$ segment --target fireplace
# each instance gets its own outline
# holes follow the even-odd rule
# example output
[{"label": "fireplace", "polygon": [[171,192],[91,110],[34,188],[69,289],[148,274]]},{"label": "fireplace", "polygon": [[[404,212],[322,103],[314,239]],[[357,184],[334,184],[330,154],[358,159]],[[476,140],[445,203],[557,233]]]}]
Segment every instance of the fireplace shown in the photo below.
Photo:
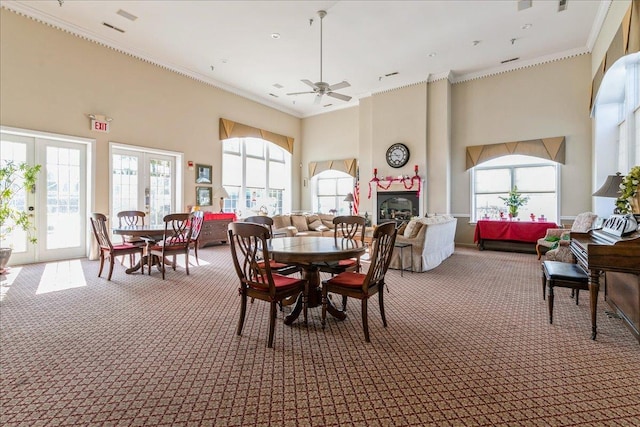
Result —
[{"label": "fireplace", "polygon": [[397,192],[390,191],[386,192],[377,192],[377,224],[394,220],[398,223],[403,221],[407,221],[412,217],[419,215],[419,199],[417,191],[399,191]]}]

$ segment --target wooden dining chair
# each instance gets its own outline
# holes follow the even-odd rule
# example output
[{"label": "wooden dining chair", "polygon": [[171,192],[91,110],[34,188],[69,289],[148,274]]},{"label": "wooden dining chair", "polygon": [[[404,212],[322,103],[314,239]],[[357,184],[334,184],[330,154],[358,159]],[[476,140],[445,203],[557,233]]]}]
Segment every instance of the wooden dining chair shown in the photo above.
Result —
[{"label": "wooden dining chair", "polygon": [[[131,210],[121,211],[116,214],[118,221],[119,228],[130,226],[144,226],[146,214],[143,211]],[[141,247],[146,248],[146,241],[138,236],[121,235],[122,240],[122,244],[128,244]],[[133,253],[130,256],[130,266],[134,265]],[[124,256],[120,264],[124,264]]]},{"label": "wooden dining chair", "polygon": [[185,264],[186,274],[189,275],[189,263],[188,256],[191,234],[192,230],[189,226],[190,213],[172,213],[164,216],[163,220],[165,224],[164,232],[162,240],[153,244],[149,249],[148,259],[149,265],[149,274],[151,274],[151,267],[155,261],[160,267],[163,280],[165,279],[166,263],[167,257],[171,256],[173,260],[172,265],[173,270],[176,271],[176,261],[177,255],[183,254],[185,257]]},{"label": "wooden dining chair", "polygon": [[388,269],[395,242],[396,234],[395,223],[391,222],[378,226],[374,231],[372,243],[372,252],[370,256],[371,263],[366,274],[350,271],[346,271],[322,282],[322,326],[325,327],[328,301],[327,296],[329,292],[359,299],[362,303],[362,322],[366,342],[370,342],[368,326],[368,299],[377,293],[379,301],[380,312],[384,327],[387,326],[384,308],[384,293],[385,275]]},{"label": "wooden dining chair", "polygon": [[[338,216],[333,218],[334,230],[334,240],[343,239],[358,240],[364,243],[366,225],[364,217],[356,216]],[[318,263],[319,271],[331,274],[332,276],[347,271],[359,272],[361,267],[360,262],[360,258],[358,257],[331,263]],[[343,294],[342,303],[342,310],[346,312],[347,296]]]},{"label": "wooden dining chair", "polygon": [[191,235],[189,245],[189,253],[191,248],[194,248],[194,253],[196,260],[197,265],[199,265],[198,248],[199,244],[199,240],[200,234],[204,220],[204,211],[195,211],[191,213],[190,221]]},{"label": "wooden dining chair", "polygon": [[277,304],[288,298],[294,298],[302,292],[303,300],[304,321],[307,322],[307,306],[308,284],[307,280],[283,275],[274,272],[269,263],[261,262],[265,259],[270,259],[268,243],[270,236],[269,230],[262,225],[244,222],[229,223],[229,239],[234,266],[240,282],[239,291],[241,301],[240,316],[237,328],[237,335],[241,335],[246,314],[248,297],[270,303],[269,326],[267,347],[273,347],[273,341],[277,311]]},{"label": "wooden dining chair", "polygon": [[[296,265],[290,264],[281,263],[271,259],[270,260],[271,269],[276,271],[278,274],[289,275],[300,272],[302,271],[301,267]],[[271,217],[259,215],[260,216],[251,216],[244,219],[244,222],[257,224],[261,224],[269,230],[269,239],[273,238],[273,226],[274,222]]]},{"label": "wooden dining chair", "polygon": [[144,248],[128,244],[113,245],[109,236],[108,229],[106,225],[107,219],[105,215],[100,213],[91,213],[90,220],[94,235],[99,246],[100,254],[100,266],[98,274],[98,277],[100,277],[104,267],[105,259],[109,259],[109,271],[107,279],[111,280],[114,264],[115,257],[129,255],[137,254],[139,253],[142,258]]}]

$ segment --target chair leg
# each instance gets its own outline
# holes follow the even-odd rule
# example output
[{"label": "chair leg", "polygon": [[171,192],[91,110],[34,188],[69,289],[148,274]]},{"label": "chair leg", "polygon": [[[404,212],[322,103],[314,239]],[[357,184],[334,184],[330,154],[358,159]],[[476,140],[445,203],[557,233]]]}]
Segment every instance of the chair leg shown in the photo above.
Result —
[{"label": "chair leg", "polygon": [[342,311],[345,312],[346,312],[347,301],[348,297],[345,295],[343,295],[342,300]]},{"label": "chair leg", "polygon": [[323,329],[325,328],[326,320],[326,315],[328,302],[327,297],[328,299],[327,293],[328,295],[327,289],[323,286],[322,293],[322,305],[321,324]]},{"label": "chair leg", "polygon": [[111,254],[109,258],[110,262],[108,277],[108,281],[110,281],[112,276],[113,268],[114,268],[115,260],[113,256]]},{"label": "chair leg", "polygon": [[[305,286],[302,297],[303,302],[304,320],[305,325],[307,325],[308,321],[308,315],[307,311],[308,307],[308,282]],[[281,311],[282,309],[282,304],[281,306]]]},{"label": "chair leg", "polygon": [[547,299],[546,298],[546,288],[547,284],[546,275],[544,271],[544,267],[543,266],[542,282],[543,300]]},{"label": "chair leg", "polygon": [[244,323],[246,313],[247,301],[247,297],[245,293],[241,291],[241,298],[240,317],[238,322],[237,331],[237,335],[241,335]]},{"label": "chair leg", "polygon": [[365,342],[370,342],[369,332],[368,325],[368,299],[363,297],[362,302],[362,321],[365,338]]},{"label": "chair leg", "polygon": [[276,302],[271,302],[270,305],[270,319],[269,328],[268,347],[271,348],[273,347],[273,341],[275,329],[275,322],[277,314],[277,309]]},{"label": "chair leg", "polygon": [[98,275],[98,277],[100,277],[103,270],[105,258],[104,257],[104,251],[101,250],[100,255],[100,265]]},{"label": "chair leg", "polygon": [[576,289],[575,291],[575,295],[576,305],[580,304],[579,303],[579,289]]},{"label": "chair leg", "polygon": [[199,267],[198,247],[197,241],[196,244],[194,246],[194,251],[196,259],[196,262]]},{"label": "chair leg", "polygon": [[537,259],[540,260],[541,258],[540,245],[538,244],[536,244],[536,247],[535,247],[537,255]]},{"label": "chair leg", "polygon": [[549,281],[548,292],[548,305],[549,319],[549,323],[552,324],[553,322],[553,310],[554,298],[553,285],[553,281]]},{"label": "chair leg", "polygon": [[384,286],[383,284],[378,292],[379,296],[379,304],[381,316],[383,322],[383,326],[386,328],[387,327],[387,323],[385,314],[384,305]]},{"label": "chair leg", "polygon": [[185,262],[186,268],[185,266],[186,272],[186,274],[189,275],[189,255],[188,250],[185,254]]}]

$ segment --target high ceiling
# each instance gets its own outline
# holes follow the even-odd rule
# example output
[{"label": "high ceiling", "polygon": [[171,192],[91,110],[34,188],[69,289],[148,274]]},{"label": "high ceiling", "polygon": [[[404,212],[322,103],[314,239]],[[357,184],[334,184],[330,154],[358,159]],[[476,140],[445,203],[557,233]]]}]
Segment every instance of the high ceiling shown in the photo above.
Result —
[{"label": "high ceiling", "polygon": [[[357,105],[360,98],[411,84],[448,77],[453,83],[580,54],[590,52],[611,0],[566,0],[566,10],[559,11],[559,0],[531,0],[531,7],[518,10],[528,2],[514,0],[418,1],[109,1],[42,0],[38,1],[2,1],[2,6],[143,59],[300,117],[306,117],[341,108]],[[320,28],[319,9],[328,12],[322,23],[323,80],[331,85],[346,80],[352,86],[335,91],[353,98],[347,102],[324,95],[318,104],[313,93],[290,96],[286,93],[312,90],[300,80],[320,81]]]}]

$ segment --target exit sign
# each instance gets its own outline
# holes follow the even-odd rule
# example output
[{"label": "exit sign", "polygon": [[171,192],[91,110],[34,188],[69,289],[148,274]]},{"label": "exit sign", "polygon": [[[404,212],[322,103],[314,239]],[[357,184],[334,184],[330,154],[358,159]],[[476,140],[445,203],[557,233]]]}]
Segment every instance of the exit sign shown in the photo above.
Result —
[{"label": "exit sign", "polygon": [[97,119],[92,119],[91,122],[91,130],[99,132],[109,133],[109,122],[105,121],[95,120]]}]

